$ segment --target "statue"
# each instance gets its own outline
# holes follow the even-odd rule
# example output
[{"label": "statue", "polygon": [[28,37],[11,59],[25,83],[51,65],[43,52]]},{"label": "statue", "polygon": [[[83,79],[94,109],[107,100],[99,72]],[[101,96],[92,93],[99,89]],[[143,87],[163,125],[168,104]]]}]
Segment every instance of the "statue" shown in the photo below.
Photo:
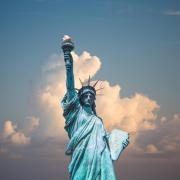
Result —
[{"label": "statue", "polygon": [[119,156],[122,151],[129,143],[128,139],[129,137],[128,133],[117,129],[113,130],[109,135],[104,128],[103,122],[101,118],[97,115],[95,105],[96,95],[96,91],[95,87],[98,82],[91,86],[90,81],[90,76],[87,85],[82,84],[82,88],[77,91],[74,84],[73,63],[73,59],[71,53],[74,47],[70,37],[65,35],[63,39],[62,48],[64,53],[64,57],[66,69],[66,85],[67,91],[61,103],[63,110],[63,115],[65,119],[65,129],[67,132],[70,140],[67,146],[66,155],[71,155],[71,161],[68,168],[70,175],[70,180],[116,180],[113,164],[113,160],[117,160]]}]

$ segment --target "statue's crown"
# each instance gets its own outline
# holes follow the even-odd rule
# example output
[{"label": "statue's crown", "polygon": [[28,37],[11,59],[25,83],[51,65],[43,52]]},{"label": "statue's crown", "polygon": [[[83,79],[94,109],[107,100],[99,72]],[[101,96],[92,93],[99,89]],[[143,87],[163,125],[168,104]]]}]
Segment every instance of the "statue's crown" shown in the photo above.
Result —
[{"label": "statue's crown", "polygon": [[94,95],[95,97],[96,95],[96,91],[94,87],[89,85],[87,86],[82,86],[81,90],[80,88],[78,92],[79,97],[80,97],[84,94],[88,92]]},{"label": "statue's crown", "polygon": [[96,91],[101,90],[99,89],[103,89],[104,88],[96,89],[95,88],[95,87],[99,81],[99,80],[96,81],[92,87],[90,83],[91,83],[90,80],[91,82],[90,75],[88,81],[87,85],[83,85],[85,84],[81,81],[81,78],[80,80],[82,87],[79,89],[77,89],[78,91],[79,98],[80,97],[84,94],[88,92],[95,96],[96,96]]}]

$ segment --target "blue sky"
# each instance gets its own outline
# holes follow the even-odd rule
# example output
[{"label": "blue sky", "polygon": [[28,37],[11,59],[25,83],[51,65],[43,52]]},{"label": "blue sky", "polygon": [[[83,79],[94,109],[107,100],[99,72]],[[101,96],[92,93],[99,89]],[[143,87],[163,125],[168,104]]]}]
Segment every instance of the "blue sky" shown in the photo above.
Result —
[{"label": "blue sky", "polygon": [[0,84],[1,88],[0,99],[0,127],[7,118],[16,122],[22,122],[25,116],[31,112],[32,97],[38,83],[43,75],[42,68],[48,61],[52,54],[61,54],[60,42],[64,34],[69,34],[75,43],[76,53],[80,55],[83,51],[87,51],[101,59],[102,66],[99,72],[96,74],[95,79],[108,80],[111,85],[119,84],[122,89],[121,96],[130,97],[139,92],[156,101],[161,106],[157,116],[165,116],[169,118],[176,114],[180,114],[180,79],[180,1],[176,0],[140,0],[136,1],[130,0],[98,0],[94,1],[80,0],[75,1],[57,0],[18,0],[14,1],[6,0],[0,0],[0,60],[1,64],[0,69]]},{"label": "blue sky", "polygon": [[[102,59],[103,66],[96,78],[107,79],[111,82],[121,84],[123,95],[130,95],[136,91],[140,91],[155,99],[163,106],[162,113],[173,113],[179,110],[179,97],[178,93],[180,89],[179,80],[180,73],[179,68],[180,67],[179,56],[180,37],[179,34],[180,30],[179,15],[165,15],[169,11],[178,11],[178,1],[143,1],[110,1],[106,0],[92,1],[39,1],[31,0],[29,1],[1,1],[1,45],[1,51],[0,55],[1,61],[1,82],[3,89],[1,94],[3,99],[3,105],[5,111],[10,106],[18,101],[24,107],[27,100],[28,93],[30,93],[32,84],[40,70],[41,66],[52,53],[60,53],[60,39],[65,34],[70,34],[76,43],[76,50],[78,53],[87,50]],[[111,68],[110,73],[106,73],[110,66]],[[7,118],[3,112],[2,118]],[[8,114],[12,114],[11,109]]]}]

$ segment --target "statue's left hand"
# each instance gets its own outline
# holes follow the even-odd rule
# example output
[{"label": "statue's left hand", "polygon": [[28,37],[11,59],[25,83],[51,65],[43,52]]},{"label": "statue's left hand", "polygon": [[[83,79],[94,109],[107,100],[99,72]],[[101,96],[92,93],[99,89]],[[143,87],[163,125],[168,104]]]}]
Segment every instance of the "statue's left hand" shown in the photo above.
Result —
[{"label": "statue's left hand", "polygon": [[129,136],[127,140],[126,138],[126,141],[123,141],[122,145],[123,143],[123,149],[124,149],[128,146],[129,142]]}]

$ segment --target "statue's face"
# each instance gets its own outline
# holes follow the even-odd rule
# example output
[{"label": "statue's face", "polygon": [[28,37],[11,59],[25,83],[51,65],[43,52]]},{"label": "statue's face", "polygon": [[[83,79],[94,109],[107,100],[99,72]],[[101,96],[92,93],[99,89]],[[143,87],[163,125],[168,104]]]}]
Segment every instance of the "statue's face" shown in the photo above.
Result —
[{"label": "statue's face", "polygon": [[82,95],[82,101],[83,105],[88,107],[92,107],[92,106],[94,103],[95,99],[94,95],[89,92],[88,92]]}]

